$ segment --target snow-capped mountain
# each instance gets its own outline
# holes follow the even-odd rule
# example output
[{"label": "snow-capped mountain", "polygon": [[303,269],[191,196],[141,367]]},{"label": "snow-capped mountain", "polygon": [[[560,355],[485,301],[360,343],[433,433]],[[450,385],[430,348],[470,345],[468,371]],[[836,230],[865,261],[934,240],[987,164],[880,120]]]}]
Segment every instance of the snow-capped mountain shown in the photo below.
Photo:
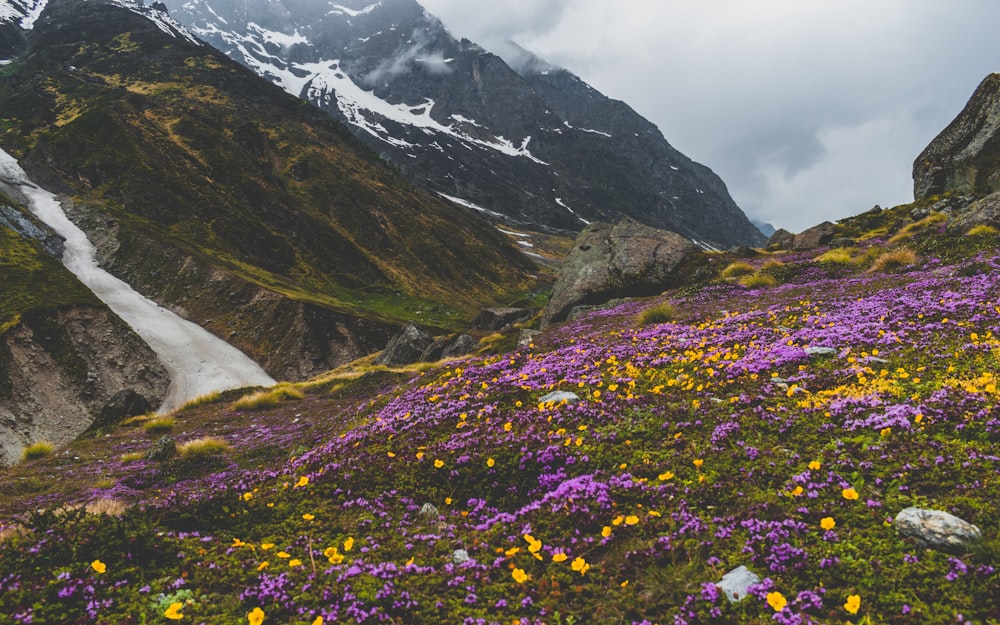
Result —
[{"label": "snow-capped mountain", "polygon": [[469,41],[454,39],[441,22],[412,0],[164,0],[171,16],[204,40],[288,91],[309,101],[346,123],[376,152],[441,195],[484,212],[542,226],[578,231],[591,220],[615,220],[625,214],[651,225],[670,228],[700,242],[722,247],[762,243],[763,238],[731,199],[722,181],[709,168],[694,162],[670,146],[658,129],[623,103],[605,97],[570,72],[548,64],[522,49],[504,53],[511,63]]}]

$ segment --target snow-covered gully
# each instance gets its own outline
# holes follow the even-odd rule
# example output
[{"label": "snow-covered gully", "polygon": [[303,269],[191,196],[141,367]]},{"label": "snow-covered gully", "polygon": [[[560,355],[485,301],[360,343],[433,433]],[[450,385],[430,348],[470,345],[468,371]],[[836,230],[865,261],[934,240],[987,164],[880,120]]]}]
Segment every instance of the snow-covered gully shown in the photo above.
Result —
[{"label": "snow-covered gully", "polygon": [[169,373],[171,380],[167,395],[159,409],[161,413],[169,412],[190,399],[211,392],[247,386],[270,386],[276,382],[260,366],[240,351],[199,326],[180,317],[139,294],[127,284],[98,266],[94,248],[84,232],[69,220],[55,196],[34,184],[12,156],[0,149],[0,180],[19,186],[28,200],[31,211],[55,231],[66,239],[63,263],[73,273],[137,333],[155,352]]}]

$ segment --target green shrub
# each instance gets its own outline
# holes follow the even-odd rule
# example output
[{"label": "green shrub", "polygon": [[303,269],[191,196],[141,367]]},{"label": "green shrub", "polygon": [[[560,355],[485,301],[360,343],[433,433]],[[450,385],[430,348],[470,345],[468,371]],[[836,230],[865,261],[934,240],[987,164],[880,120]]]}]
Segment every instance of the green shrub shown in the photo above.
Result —
[{"label": "green shrub", "polygon": [[172,431],[176,421],[171,417],[167,416],[163,416],[145,422],[143,428],[146,434],[153,436],[163,435]]},{"label": "green shrub", "polygon": [[639,325],[643,325],[658,324],[673,321],[676,317],[676,310],[671,304],[664,302],[646,309],[641,312],[638,318]]},{"label": "green shrub", "polygon": [[723,269],[720,275],[724,279],[730,279],[751,274],[755,272],[755,268],[748,263],[741,261],[735,261]]},{"label": "green shrub", "polygon": [[52,455],[55,450],[55,446],[53,443],[46,441],[39,441],[23,449],[22,454],[22,460],[28,461],[37,459]]},{"label": "green shrub", "polygon": [[178,445],[177,450],[181,458],[200,458],[218,455],[230,452],[233,448],[228,442],[221,438],[208,436],[192,440],[182,444]]}]

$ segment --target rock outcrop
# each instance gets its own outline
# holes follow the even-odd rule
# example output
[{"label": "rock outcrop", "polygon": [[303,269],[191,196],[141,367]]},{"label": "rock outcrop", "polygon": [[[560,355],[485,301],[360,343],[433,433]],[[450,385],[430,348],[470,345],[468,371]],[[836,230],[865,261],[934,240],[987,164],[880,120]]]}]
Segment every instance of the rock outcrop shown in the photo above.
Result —
[{"label": "rock outcrop", "polygon": [[387,343],[381,354],[375,358],[374,363],[389,366],[395,366],[413,363],[419,361],[424,352],[433,344],[434,340],[431,334],[412,323],[404,327],[402,331]]},{"label": "rock outcrop", "polygon": [[949,229],[963,231],[979,225],[1000,226],[1000,191],[979,199],[963,209],[957,217],[949,225]]},{"label": "rock outcrop", "polygon": [[604,303],[615,298],[653,295],[683,283],[683,272],[678,270],[699,254],[699,248],[683,237],[675,233],[650,227],[628,218],[615,225],[597,222],[589,225],[577,238],[573,248],[562,265],[550,299],[543,313],[542,326],[566,320],[574,306]]},{"label": "rock outcrop", "polygon": [[169,382],[167,373],[149,347],[109,310],[101,307],[79,306],[60,310],[33,310],[23,316],[17,324],[0,334],[0,465],[16,461],[22,447],[40,440],[47,440],[57,444],[66,444],[90,427],[110,398],[123,390],[131,390],[157,406],[164,398]]},{"label": "rock outcrop", "polygon": [[896,529],[902,536],[912,538],[923,546],[948,551],[959,551],[967,549],[982,539],[979,528],[952,514],[942,511],[910,507],[899,512],[895,518],[894,525]]},{"label": "rock outcrop", "polygon": [[913,166],[914,196],[917,200],[949,192],[968,193],[981,196],[1000,190],[1000,74],[994,73],[984,79],[961,112],[924,150],[916,159]]}]

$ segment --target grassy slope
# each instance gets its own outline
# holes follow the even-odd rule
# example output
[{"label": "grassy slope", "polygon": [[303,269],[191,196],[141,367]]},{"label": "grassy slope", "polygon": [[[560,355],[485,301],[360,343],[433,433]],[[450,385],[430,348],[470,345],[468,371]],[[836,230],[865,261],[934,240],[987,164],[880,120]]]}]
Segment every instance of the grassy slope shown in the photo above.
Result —
[{"label": "grassy slope", "polygon": [[[997,233],[945,235],[937,222],[906,239],[920,260],[893,273],[866,273],[885,244],[873,238],[851,252],[852,262],[812,261],[824,251],[763,256],[749,261],[784,283],[752,290],[728,280],[624,305],[551,330],[520,351],[442,366],[394,387],[399,375],[327,379],[275,407],[233,411],[227,399],[176,414],[177,440],[222,435],[235,451],[208,459],[122,462],[122,454],[142,454],[152,440],[134,426],[112,431],[110,438],[75,442],[69,452],[6,470],[0,508],[8,521],[21,520],[0,544],[0,603],[44,622],[83,622],[88,609],[99,623],[153,622],[174,606],[193,622],[236,623],[258,608],[270,623],[367,622],[600,623],[734,622],[999,623],[1000,582],[998,366],[1000,362],[1000,260]],[[891,519],[910,505],[948,510],[981,527],[984,539],[979,548],[952,554],[923,549],[896,534]],[[766,579],[751,598],[732,606],[710,584],[741,563]],[[16,512],[110,499],[134,506],[121,517]],[[639,326],[641,311],[663,300],[673,303],[675,322]],[[574,391],[583,400],[573,405],[539,405],[539,398],[552,389]],[[806,346],[834,346],[837,356],[810,360]],[[844,227],[876,231],[882,226],[870,216]],[[788,604],[777,613],[765,598],[779,592]],[[425,502],[439,508],[438,520],[418,514]],[[844,608],[853,595],[861,600],[856,615]],[[465,549],[472,562],[455,563],[457,549]]]},{"label": "grassy slope", "polygon": [[395,292],[467,314],[485,303],[508,297],[526,286],[527,261],[498,233],[463,210],[407,184],[325,115],[268,84],[213,51],[167,37],[149,22],[128,12],[91,3],[64,2],[50,8],[53,21],[71,20],[71,26],[56,29],[41,23],[33,34],[32,49],[0,89],[5,132],[0,140],[37,172],[44,172],[72,188],[79,202],[99,205],[128,230],[152,236],[287,295],[353,311],[370,309],[392,317]]}]

